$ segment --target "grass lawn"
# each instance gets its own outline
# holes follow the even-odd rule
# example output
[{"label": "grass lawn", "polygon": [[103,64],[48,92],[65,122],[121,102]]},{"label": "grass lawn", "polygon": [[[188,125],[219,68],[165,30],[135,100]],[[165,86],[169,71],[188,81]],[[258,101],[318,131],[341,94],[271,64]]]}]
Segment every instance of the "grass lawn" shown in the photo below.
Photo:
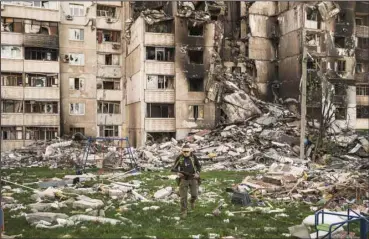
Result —
[{"label": "grass lawn", "polygon": [[[278,217],[278,213],[249,212],[232,216],[225,215],[224,211],[238,211],[246,209],[231,204],[229,195],[224,189],[235,183],[240,183],[245,176],[250,175],[245,172],[219,171],[202,173],[203,182],[201,186],[203,190],[198,202],[195,212],[190,213],[185,220],[177,220],[180,215],[178,201],[128,202],[133,204],[127,212],[119,212],[123,217],[130,219],[132,223],[126,222],[120,225],[101,224],[84,222],[72,227],[52,229],[38,229],[29,225],[24,216],[17,216],[22,212],[30,212],[30,208],[13,211],[5,209],[5,230],[7,235],[21,234],[26,238],[119,238],[123,237],[146,238],[155,236],[159,238],[188,238],[198,234],[203,238],[207,238],[212,233],[222,236],[232,236],[240,238],[283,238],[288,232],[288,227],[293,225],[300,224],[305,217],[313,213],[307,205],[270,202],[274,208],[285,208],[288,217]],[[32,169],[2,170],[2,176],[9,176],[13,182],[25,183],[37,181],[41,178],[61,177],[66,174],[73,174],[74,170],[53,170],[42,168]],[[151,198],[157,190],[165,186],[176,186],[174,181],[161,177],[170,174],[167,172],[144,172],[143,174],[124,179],[125,183],[131,180],[138,180],[142,181],[139,192],[142,194],[147,191],[146,197]],[[117,209],[124,205],[121,200],[112,200],[108,195],[98,194],[86,195],[92,198],[102,199],[106,205],[109,200],[115,207],[104,212],[106,217],[118,219]],[[21,193],[11,195],[20,203],[26,205],[34,202],[30,197],[32,193]],[[226,205],[219,217],[205,216],[212,213],[221,198],[225,199]],[[84,212],[76,212],[71,208],[61,208],[52,212],[61,212],[71,216],[75,213],[84,214]],[[159,210],[142,210],[145,206],[160,206]],[[210,197],[208,192],[214,192],[215,197]],[[229,219],[228,223],[223,221]],[[10,185],[13,189],[16,186]]]}]

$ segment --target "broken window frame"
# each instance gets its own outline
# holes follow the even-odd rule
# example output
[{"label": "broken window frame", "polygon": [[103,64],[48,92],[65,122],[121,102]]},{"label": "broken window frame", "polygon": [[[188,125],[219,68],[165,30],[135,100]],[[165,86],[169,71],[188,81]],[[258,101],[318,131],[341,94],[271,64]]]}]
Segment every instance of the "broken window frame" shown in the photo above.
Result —
[{"label": "broken window frame", "polygon": [[[1,45],[1,58],[8,59],[23,59],[23,47],[19,46],[11,45]],[[9,52],[6,51],[7,48]]]},{"label": "broken window frame", "polygon": [[80,134],[85,135],[85,128],[83,127],[70,127],[69,131],[71,135],[72,134],[73,135],[77,133],[82,133]]},{"label": "broken window frame", "polygon": [[105,43],[120,43],[121,36],[121,32],[120,31],[116,31],[110,30],[99,29],[96,33],[97,39],[98,44]]},{"label": "broken window frame", "polygon": [[66,58],[64,59],[68,59],[68,61],[69,65],[74,66],[84,66],[84,54],[82,53],[70,53],[66,55],[65,54]]},{"label": "broken window frame", "polygon": [[[57,78],[55,75],[37,74],[32,74],[30,73],[25,75],[25,86],[28,87],[58,87]],[[43,82],[43,84],[37,84],[37,80],[42,80]]]},{"label": "broken window frame", "polygon": [[30,114],[58,114],[58,102],[54,101],[40,101],[28,100],[24,102],[25,108],[25,113]]},{"label": "broken window frame", "polygon": [[335,20],[336,23],[342,23],[346,21],[346,13],[341,11],[341,12],[338,13]]},{"label": "broken window frame", "polygon": [[77,103],[73,102],[75,103],[70,103],[69,106],[69,115],[85,115],[85,103]]},{"label": "broken window frame", "polygon": [[121,102],[119,101],[98,101],[97,104],[97,113],[100,114],[110,114],[108,115],[115,114],[121,114]]},{"label": "broken window frame", "polygon": [[365,49],[369,48],[369,38],[357,37],[357,48],[364,49]]},{"label": "broken window frame", "polygon": [[369,106],[361,105],[357,105],[356,108],[356,117],[359,119],[365,119],[369,118]]},{"label": "broken window frame", "polygon": [[[103,65],[110,66],[120,66],[120,55],[118,54],[100,54],[104,56],[104,61]],[[115,59],[116,61],[113,60]]]},{"label": "broken window frame", "polygon": [[1,75],[1,85],[4,86],[11,86],[22,87],[23,85],[23,77],[22,73],[8,73],[2,72]]},{"label": "broken window frame", "polygon": [[[101,79],[97,79],[97,89],[106,90],[121,90],[121,78],[99,78]],[[108,87],[108,85],[110,85],[113,87]]]},{"label": "broken window frame", "polygon": [[[334,42],[335,48],[345,48],[346,37],[340,36],[335,36],[334,38]],[[343,39],[343,43],[342,41]]]},{"label": "broken window frame", "polygon": [[[110,18],[117,18],[117,7],[105,5],[98,3],[96,9],[96,15],[97,17]],[[103,9],[105,8],[106,10]],[[109,11],[112,10],[114,11]],[[100,8],[102,9],[99,9]]]},{"label": "broken window frame", "polygon": [[[1,17],[1,32],[6,32],[19,33],[23,33],[24,31],[23,19],[7,17]],[[8,27],[9,31],[6,31],[6,27]],[[16,30],[18,31],[15,31]]]},{"label": "broken window frame", "polygon": [[1,129],[1,140],[22,140],[24,135],[23,134],[23,127],[19,126],[2,126]]},{"label": "broken window frame", "polygon": [[69,11],[71,16],[78,17],[83,17],[84,15],[84,5],[82,4],[69,3]]},{"label": "broken window frame", "polygon": [[29,19],[24,19],[24,33],[27,34],[40,34],[54,36],[58,36],[58,23],[56,22],[41,21]]},{"label": "broken window frame", "polygon": [[306,10],[306,20],[310,21],[314,21],[317,22],[318,20],[318,10],[310,8],[311,7],[307,7]]},{"label": "broken window frame", "polygon": [[23,103],[21,100],[17,100],[3,99],[1,102],[1,112],[4,113],[23,113]]},{"label": "broken window frame", "polygon": [[146,108],[146,118],[175,118],[175,109],[174,104],[166,103],[147,103]]},{"label": "broken window frame", "polygon": [[[204,92],[205,88],[204,90],[204,78],[188,78],[188,91],[191,92]],[[196,87],[195,88],[193,83],[197,83],[200,85]]]},{"label": "broken window frame", "polygon": [[74,28],[69,28],[69,40],[74,41],[84,41],[84,29]]},{"label": "broken window frame", "polygon": [[[201,24],[198,26],[194,26],[193,22],[187,21],[187,26],[188,36],[191,37],[203,37],[204,35],[204,26],[205,25]],[[202,32],[198,34],[192,34],[190,33],[194,31],[196,32]],[[201,28],[201,30],[197,31],[196,30],[196,28]]]},{"label": "broken window frame", "polygon": [[[320,46],[321,36],[317,33],[307,33],[306,36],[306,42],[308,46],[312,46],[316,47]],[[311,39],[308,38],[311,37]],[[314,44],[311,44],[312,43]]]},{"label": "broken window frame", "polygon": [[78,90],[83,91],[85,88],[85,80],[84,78],[76,77],[70,77],[69,80],[69,89],[72,90]]},{"label": "broken window frame", "polygon": [[359,17],[355,17],[355,22],[356,26],[363,26],[364,24],[364,19]]},{"label": "broken window frame", "polygon": [[58,52],[56,49],[52,49],[36,47],[25,47],[25,60],[45,61],[58,61]]},{"label": "broken window frame", "polygon": [[[189,50],[187,51],[188,59],[190,64],[203,65],[204,63],[204,51],[202,50]],[[200,52],[203,54],[201,54],[202,56],[200,57],[193,55],[190,53],[196,54],[193,52]],[[199,54],[201,53],[197,53]],[[190,56],[192,55],[192,57]]]},{"label": "broken window frame", "polygon": [[[170,75],[147,75],[147,79],[146,84],[147,82],[146,89],[149,90],[174,90],[174,76]],[[152,80],[154,81],[153,84],[150,84],[151,79]],[[156,84],[155,82],[156,80]]]},{"label": "broken window frame", "polygon": [[99,125],[99,136],[102,137],[119,137],[119,126],[117,125]]},{"label": "broken window frame", "polygon": [[56,127],[34,127],[28,126],[30,127],[25,127],[25,140],[50,140],[55,139],[58,135],[58,128]]},{"label": "broken window frame", "polygon": [[346,60],[340,59],[341,60],[336,60],[335,65],[336,71],[342,73],[342,72],[346,72]]},{"label": "broken window frame", "polygon": [[[171,47],[156,47],[146,46],[146,60],[160,61],[167,62],[174,62],[175,48]],[[148,55],[150,51],[155,54],[153,59],[149,59],[149,55]],[[159,60],[163,57],[159,57],[158,53],[163,52],[164,50],[164,56],[163,60]]]},{"label": "broken window frame", "polygon": [[364,64],[362,63],[356,63],[355,68],[355,73],[363,73],[364,71]]},{"label": "broken window frame", "polygon": [[369,85],[356,85],[356,95],[359,96],[369,96]]},{"label": "broken window frame", "polygon": [[188,119],[191,120],[203,120],[204,118],[204,105],[189,105],[188,108],[189,112],[188,113]]}]

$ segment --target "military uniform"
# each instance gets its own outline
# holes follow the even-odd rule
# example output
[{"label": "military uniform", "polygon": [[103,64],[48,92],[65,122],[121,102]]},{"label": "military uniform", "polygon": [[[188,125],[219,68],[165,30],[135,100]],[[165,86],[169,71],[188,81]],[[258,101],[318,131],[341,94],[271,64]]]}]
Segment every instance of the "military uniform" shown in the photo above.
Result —
[{"label": "military uniform", "polygon": [[194,209],[194,204],[198,196],[198,192],[199,180],[198,178],[194,178],[194,174],[201,172],[201,166],[196,156],[192,154],[187,157],[183,155],[178,156],[172,169],[172,172],[178,172],[180,171],[188,174],[179,179],[179,192],[180,196],[181,212],[183,216],[187,216],[187,205],[188,189],[190,189],[191,199],[190,201],[191,205],[191,209]]}]

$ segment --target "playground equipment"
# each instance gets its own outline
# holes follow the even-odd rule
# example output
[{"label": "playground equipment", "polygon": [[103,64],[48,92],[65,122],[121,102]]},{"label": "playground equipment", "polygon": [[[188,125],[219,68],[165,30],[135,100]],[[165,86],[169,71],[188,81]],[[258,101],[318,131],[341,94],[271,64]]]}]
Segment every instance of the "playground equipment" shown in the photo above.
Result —
[{"label": "playground equipment", "polygon": [[123,161],[123,154],[128,155],[128,157],[130,161],[130,165],[131,169],[133,168],[137,168],[137,164],[133,154],[131,148],[128,137],[122,138],[113,138],[97,137],[95,138],[89,137],[87,138],[88,140],[86,146],[85,146],[83,155],[82,160],[82,164],[77,167],[76,174],[80,174],[85,171],[86,166],[88,157],[92,149],[93,146],[95,150],[100,146],[98,146],[93,143],[96,141],[103,141],[104,144],[100,145],[101,147],[108,146],[112,146],[110,145],[105,145],[105,143],[111,144],[109,143],[118,141],[117,147],[116,147],[119,152],[120,150],[121,160],[120,164],[122,165]]},{"label": "playground equipment", "polygon": [[[348,210],[347,208],[347,214],[338,213],[334,212],[330,212],[324,211],[324,209],[320,210],[315,213],[315,228],[317,232],[316,237],[317,239],[318,237],[319,239],[318,234],[319,231],[323,231],[328,232],[328,234],[320,238],[326,238],[331,239],[332,237],[332,233],[333,233],[338,229],[346,224],[347,224],[347,235],[351,234],[350,233],[350,223],[356,222],[359,221],[360,223],[360,239],[368,239],[369,237],[369,215],[365,216],[357,213],[356,212],[349,208]],[[325,224],[324,221],[324,215],[331,215],[348,218],[347,219],[343,221],[330,224]],[[319,221],[321,221],[320,225]]]}]

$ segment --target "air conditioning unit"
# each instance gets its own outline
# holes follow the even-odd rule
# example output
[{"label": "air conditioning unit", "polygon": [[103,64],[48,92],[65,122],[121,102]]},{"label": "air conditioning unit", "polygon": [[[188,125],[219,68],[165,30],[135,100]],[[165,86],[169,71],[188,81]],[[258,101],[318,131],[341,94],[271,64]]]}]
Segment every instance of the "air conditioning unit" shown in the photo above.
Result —
[{"label": "air conditioning unit", "polygon": [[114,49],[120,49],[121,45],[119,44],[113,44],[112,47]]},{"label": "air conditioning unit", "polygon": [[65,55],[63,59],[64,64],[65,63],[68,63],[69,61],[69,55]]},{"label": "air conditioning unit", "polygon": [[112,18],[107,18],[106,21],[108,23],[112,23],[113,22]]},{"label": "air conditioning unit", "polygon": [[1,10],[4,10],[5,8],[4,4],[1,4]]},{"label": "air conditioning unit", "polygon": [[66,20],[73,20],[73,16],[69,15],[66,15]]}]

